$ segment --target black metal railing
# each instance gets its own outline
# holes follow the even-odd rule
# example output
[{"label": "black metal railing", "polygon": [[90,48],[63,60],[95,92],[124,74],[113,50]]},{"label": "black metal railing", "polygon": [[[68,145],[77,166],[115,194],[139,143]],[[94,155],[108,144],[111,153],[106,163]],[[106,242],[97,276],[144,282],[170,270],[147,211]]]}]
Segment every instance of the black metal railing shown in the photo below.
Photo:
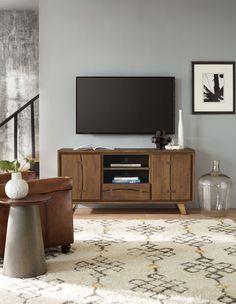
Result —
[{"label": "black metal railing", "polygon": [[34,102],[39,99],[39,94],[38,94],[24,105],[7,118],[2,122],[0,124],[0,128],[13,119],[14,123],[14,159],[17,159],[18,153],[18,114],[28,107],[30,106],[31,110],[31,134],[32,154],[32,158],[35,158],[35,121],[34,106]]}]

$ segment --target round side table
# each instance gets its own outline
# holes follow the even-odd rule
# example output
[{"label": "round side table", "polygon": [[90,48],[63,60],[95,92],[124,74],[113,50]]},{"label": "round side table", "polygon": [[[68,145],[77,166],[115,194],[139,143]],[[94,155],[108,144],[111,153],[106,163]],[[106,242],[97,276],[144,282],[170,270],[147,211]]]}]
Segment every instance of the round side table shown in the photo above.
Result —
[{"label": "round side table", "polygon": [[33,277],[44,274],[47,270],[44,254],[44,248],[39,210],[39,205],[47,202],[51,197],[47,195],[29,195],[22,199],[17,199],[1,198],[0,203],[6,205],[10,206],[7,229],[6,241],[4,255],[3,274],[10,277],[19,278],[26,278]]}]

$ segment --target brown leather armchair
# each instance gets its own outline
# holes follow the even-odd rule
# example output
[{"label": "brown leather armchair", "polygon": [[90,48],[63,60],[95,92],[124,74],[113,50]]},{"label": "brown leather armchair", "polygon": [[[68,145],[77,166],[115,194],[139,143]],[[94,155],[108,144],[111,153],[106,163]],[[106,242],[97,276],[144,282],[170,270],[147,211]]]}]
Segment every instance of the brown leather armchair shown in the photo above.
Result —
[{"label": "brown leather armchair", "polygon": [[[35,176],[34,172],[29,172],[27,173],[23,173],[23,178],[27,180],[29,187],[29,194],[43,194],[47,193],[51,198],[46,204],[39,205],[44,243],[45,248],[61,246],[62,252],[67,253],[70,249],[70,244],[73,243],[73,224],[72,201],[71,195],[72,185],[72,179],[69,177],[60,177],[44,179],[33,179]],[[0,204],[0,256],[3,256],[5,244],[7,224],[9,211],[9,207]],[[5,190],[5,183],[11,178],[10,174],[5,173],[0,175],[0,197],[6,197]]]}]

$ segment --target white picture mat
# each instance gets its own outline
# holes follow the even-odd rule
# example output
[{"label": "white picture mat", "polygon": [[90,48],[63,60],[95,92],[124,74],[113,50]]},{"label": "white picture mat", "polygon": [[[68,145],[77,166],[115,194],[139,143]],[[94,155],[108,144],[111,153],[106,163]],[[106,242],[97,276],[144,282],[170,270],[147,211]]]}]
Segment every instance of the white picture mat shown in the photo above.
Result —
[{"label": "white picture mat", "polygon": [[[194,67],[194,112],[228,112],[233,111],[233,71],[233,66],[230,64],[195,64]],[[224,102],[204,102],[203,93],[203,81],[202,81],[204,73],[224,74]]]}]

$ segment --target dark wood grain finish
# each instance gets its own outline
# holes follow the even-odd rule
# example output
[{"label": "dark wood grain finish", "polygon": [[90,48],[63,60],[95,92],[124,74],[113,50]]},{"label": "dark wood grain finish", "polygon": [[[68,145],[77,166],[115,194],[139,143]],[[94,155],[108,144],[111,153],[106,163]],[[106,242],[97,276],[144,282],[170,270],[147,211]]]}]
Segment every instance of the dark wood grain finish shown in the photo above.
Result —
[{"label": "dark wood grain finish", "polygon": [[62,153],[61,155],[60,153],[60,162],[59,160],[60,166],[59,165],[60,169],[59,175],[62,176],[69,176],[71,177],[73,182],[72,197],[73,200],[77,200],[81,199],[82,186],[81,171],[81,162],[82,162],[80,154],[66,154]]},{"label": "dark wood grain finish", "polygon": [[192,181],[191,174],[191,154],[173,154],[171,157],[171,200],[191,200],[191,179]]},{"label": "dark wood grain finish", "polygon": [[125,201],[134,200],[138,201],[143,200],[150,200],[150,185],[148,184],[104,184],[103,187],[103,200],[112,201]]},{"label": "dark wood grain finish", "polygon": [[[73,177],[73,200],[78,202],[89,203],[105,203],[109,202],[116,203],[123,202],[132,204],[145,202],[154,203],[176,204],[182,214],[186,213],[185,204],[194,199],[194,192],[195,156],[194,149],[184,149],[171,151],[152,149],[125,149],[86,151],[82,151],[70,149],[60,149],[58,152],[59,175],[67,175]],[[112,184],[112,181],[115,176],[138,176],[141,181],[139,184]],[[109,163],[114,163],[114,160],[118,160],[123,164],[127,162],[141,163],[141,168],[111,168]]]},{"label": "dark wood grain finish", "polygon": [[166,150],[160,150],[153,148],[117,148],[113,150],[106,150],[102,149],[92,150],[82,150],[84,151],[78,150],[74,150],[71,148],[63,148],[58,150],[59,155],[63,153],[64,154],[100,154],[105,155],[124,154],[140,154],[159,153],[157,154],[175,153],[180,154],[188,152],[189,153],[194,153],[194,149],[188,148],[177,150],[170,151]]},{"label": "dark wood grain finish", "polygon": [[82,180],[81,199],[84,200],[100,200],[101,198],[101,156],[97,154],[91,155],[81,154],[81,159],[82,161],[81,166],[80,177]]},{"label": "dark wood grain finish", "polygon": [[59,168],[60,166],[59,175],[64,176],[69,176],[72,178],[73,182],[72,198],[74,201],[79,200],[100,200],[101,194],[101,156],[98,154],[71,153],[67,154],[62,153],[60,155]]},{"label": "dark wood grain finish", "polygon": [[2,204],[10,206],[21,206],[38,205],[44,203],[50,200],[50,196],[41,194],[37,194],[33,195],[28,195],[24,198],[20,199],[16,199],[4,198],[0,198],[0,204]]},{"label": "dark wood grain finish", "polygon": [[152,186],[152,200],[169,200],[171,199],[170,186],[170,156],[167,152],[166,154],[153,154],[152,157],[152,166],[151,164],[152,172],[152,176],[151,180]]}]

